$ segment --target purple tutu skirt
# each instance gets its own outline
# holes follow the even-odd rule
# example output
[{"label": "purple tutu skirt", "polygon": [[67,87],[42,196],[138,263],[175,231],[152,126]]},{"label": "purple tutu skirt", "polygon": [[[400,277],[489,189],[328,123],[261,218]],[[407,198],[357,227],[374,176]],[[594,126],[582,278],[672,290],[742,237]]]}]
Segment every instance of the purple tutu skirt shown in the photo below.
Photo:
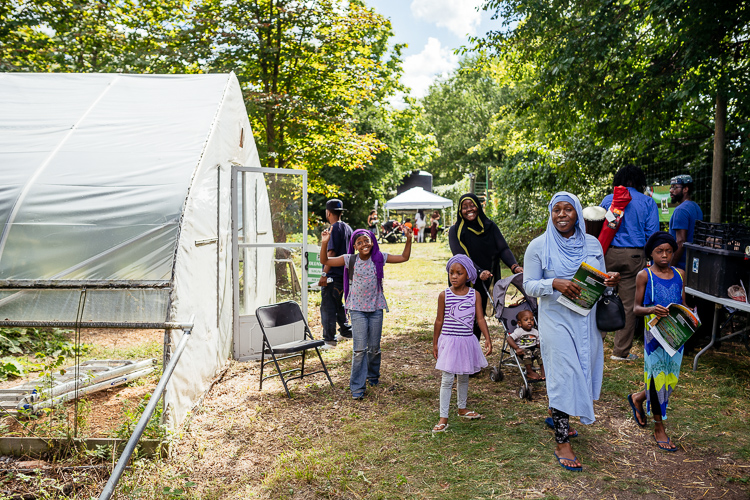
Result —
[{"label": "purple tutu skirt", "polygon": [[442,371],[459,375],[464,374],[472,374],[477,372],[488,365],[478,340],[473,334],[464,336],[446,335],[440,335],[438,342],[438,358],[435,368]]}]

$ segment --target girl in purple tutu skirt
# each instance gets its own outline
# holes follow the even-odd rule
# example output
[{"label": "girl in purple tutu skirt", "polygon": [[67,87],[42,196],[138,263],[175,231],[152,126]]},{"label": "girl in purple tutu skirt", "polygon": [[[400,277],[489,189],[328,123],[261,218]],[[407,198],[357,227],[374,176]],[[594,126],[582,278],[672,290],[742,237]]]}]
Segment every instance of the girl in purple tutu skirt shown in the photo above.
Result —
[{"label": "girl in purple tutu skirt", "polygon": [[436,368],[443,372],[440,393],[440,420],[432,429],[432,433],[443,432],[448,429],[448,418],[454,375],[458,378],[457,393],[458,416],[467,419],[479,419],[484,417],[478,413],[466,409],[469,375],[477,372],[488,365],[477,338],[473,333],[474,320],[476,316],[478,326],[483,334],[488,356],[492,351],[492,345],[478,293],[469,285],[477,280],[475,267],[470,258],[462,254],[451,257],[446,266],[451,286],[439,294],[437,316],[434,327],[433,346],[433,354],[437,361]]}]

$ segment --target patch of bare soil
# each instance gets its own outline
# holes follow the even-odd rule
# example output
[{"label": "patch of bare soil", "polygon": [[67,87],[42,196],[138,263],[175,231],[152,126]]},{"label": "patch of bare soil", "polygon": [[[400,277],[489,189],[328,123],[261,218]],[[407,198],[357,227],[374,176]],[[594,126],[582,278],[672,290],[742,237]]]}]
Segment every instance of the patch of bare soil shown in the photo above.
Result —
[{"label": "patch of bare soil", "polygon": [[[158,380],[158,374],[143,379],[136,385],[115,387],[87,395],[82,397],[78,404],[79,436],[86,437],[112,437],[113,433],[127,420],[126,410],[135,408],[146,395],[152,393]],[[55,407],[49,415],[36,417],[32,419],[5,417],[0,422],[7,426],[6,436],[32,436],[36,435],[58,437],[73,428],[76,412],[75,402],[69,402],[60,407]],[[159,341],[163,338],[163,330],[130,330],[90,329],[81,332],[81,342],[96,345],[98,350],[122,350]],[[33,373],[24,378],[5,381],[0,388],[9,388],[40,377],[40,373]],[[119,359],[114,356],[99,356],[100,359]]]},{"label": "patch of bare soil", "polygon": [[748,499],[748,488],[744,483],[730,483],[727,479],[747,477],[749,465],[724,456],[698,454],[680,440],[680,436],[674,436],[679,451],[673,453],[661,451],[655,446],[650,427],[640,429],[632,420],[622,413],[622,408],[612,401],[595,404],[597,419],[596,427],[602,427],[607,431],[598,439],[589,439],[587,444],[589,461],[601,457],[606,457],[606,461],[599,460],[594,466],[600,469],[597,475],[578,480],[573,476],[570,481],[560,482],[548,488],[547,492],[565,498],[580,498],[655,499],[659,498],[690,499],[707,498]]}]

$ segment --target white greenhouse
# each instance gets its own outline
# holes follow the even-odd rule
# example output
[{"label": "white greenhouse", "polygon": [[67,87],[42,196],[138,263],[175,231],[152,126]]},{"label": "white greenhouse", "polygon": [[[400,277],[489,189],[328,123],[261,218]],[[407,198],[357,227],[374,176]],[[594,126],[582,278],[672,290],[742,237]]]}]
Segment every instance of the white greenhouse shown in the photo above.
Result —
[{"label": "white greenhouse", "polygon": [[[298,173],[279,181],[279,174],[261,169],[240,85],[234,74],[186,75],[60,74],[0,73],[0,317],[2,326],[39,324],[62,326],[108,323],[141,329],[167,323],[187,323],[194,316],[192,334],[168,384],[164,401],[168,427],[178,426],[234,352],[235,357],[253,353],[260,344],[255,334],[239,331],[242,324],[253,330],[252,315],[256,307],[276,301],[282,293],[306,303],[306,290],[289,283],[305,276],[301,260],[306,244],[306,175]],[[165,339],[165,355],[177,344],[183,332],[174,328]],[[275,224],[280,224],[280,234],[300,234],[294,243],[274,242]],[[290,289],[280,293],[280,284]]]}]

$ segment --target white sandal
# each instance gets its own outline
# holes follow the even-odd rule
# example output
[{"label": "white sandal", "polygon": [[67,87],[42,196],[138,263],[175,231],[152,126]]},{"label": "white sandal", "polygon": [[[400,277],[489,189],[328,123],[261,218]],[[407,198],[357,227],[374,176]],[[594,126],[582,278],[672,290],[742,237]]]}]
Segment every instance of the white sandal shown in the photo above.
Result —
[{"label": "white sandal", "polygon": [[432,431],[433,435],[435,433],[439,433],[444,432],[449,428],[449,424],[447,423],[439,423],[433,427]]},{"label": "white sandal", "polygon": [[482,419],[485,417],[484,416],[474,411],[469,411],[463,414],[458,413],[459,417],[471,420],[476,419]]}]

